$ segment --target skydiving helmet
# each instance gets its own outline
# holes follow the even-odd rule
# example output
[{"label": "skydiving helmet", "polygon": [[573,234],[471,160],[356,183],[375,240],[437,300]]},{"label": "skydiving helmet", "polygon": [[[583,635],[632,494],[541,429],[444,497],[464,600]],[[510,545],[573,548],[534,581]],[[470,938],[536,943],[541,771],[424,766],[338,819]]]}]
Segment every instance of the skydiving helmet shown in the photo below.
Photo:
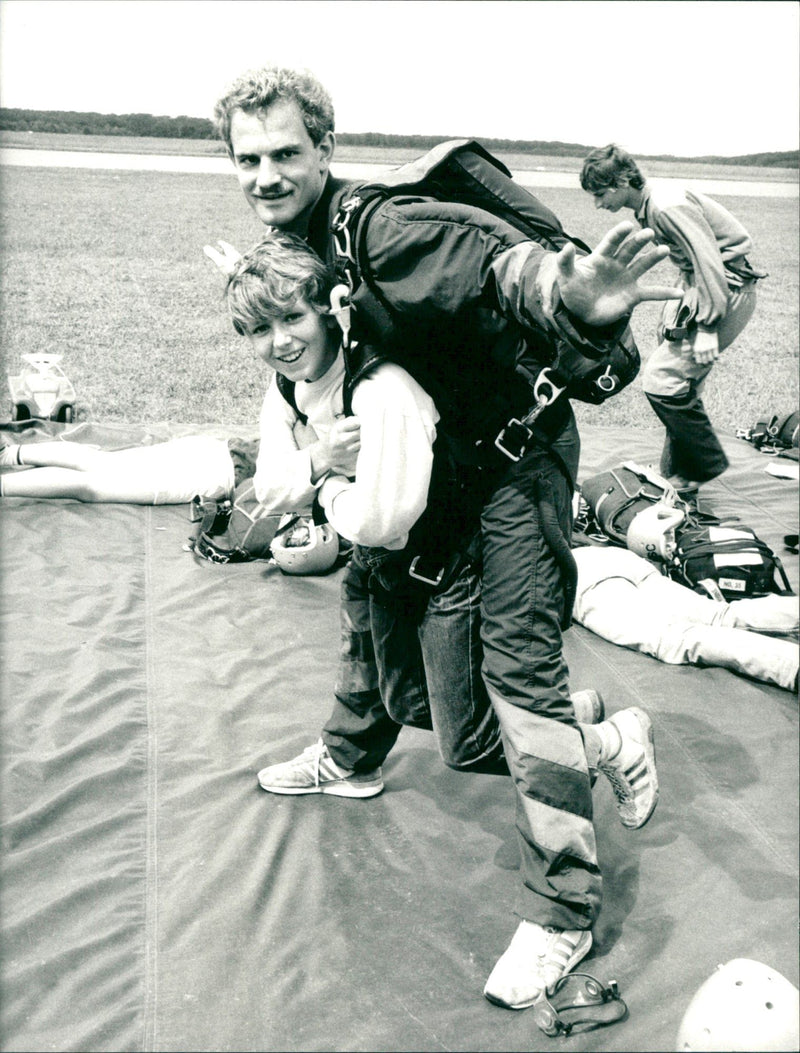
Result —
[{"label": "skydiving helmet", "polygon": [[675,529],[682,524],[685,518],[685,513],[682,509],[659,502],[637,513],[631,521],[626,534],[626,544],[628,549],[651,561],[670,561],[676,549]]},{"label": "skydiving helmet", "polygon": [[271,545],[271,551],[274,561],[284,573],[294,575],[308,575],[321,574],[331,569],[339,556],[339,535],[329,523],[316,524],[312,517],[290,515],[283,516]]},{"label": "skydiving helmet", "polygon": [[745,959],[735,959],[718,968],[700,987],[689,1004],[678,1031],[676,1049],[680,1053],[695,1051],[727,1051],[731,1053],[756,1053],[778,1051],[797,1051],[800,1047],[800,1025],[797,1020],[800,1007],[800,991],[777,971],[756,961]]}]

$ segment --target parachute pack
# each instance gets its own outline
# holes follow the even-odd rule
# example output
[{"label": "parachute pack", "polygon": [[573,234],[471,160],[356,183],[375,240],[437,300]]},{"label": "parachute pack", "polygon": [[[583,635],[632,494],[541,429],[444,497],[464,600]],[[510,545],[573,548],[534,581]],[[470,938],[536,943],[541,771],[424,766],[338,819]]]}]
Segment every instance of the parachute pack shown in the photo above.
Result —
[{"label": "parachute pack", "polygon": [[[383,176],[381,180],[348,189],[331,224],[337,251],[336,266],[353,299],[354,319],[360,318],[373,335],[391,332],[395,324],[393,309],[377,288],[364,247],[370,218],[380,205],[390,197],[402,195],[428,197],[445,202],[468,205],[492,214],[551,251],[557,251],[571,241],[582,255],[591,251],[584,242],[566,233],[554,213],[511,178],[509,170],[478,143],[467,139],[444,142],[419,158]],[[561,342],[555,360],[544,364],[533,391],[538,404],[549,405],[558,395],[598,404],[622,390],[639,373],[640,357],[629,328],[605,349],[580,350]],[[353,368],[354,375],[363,371],[360,363]]]},{"label": "parachute pack", "polygon": [[779,454],[797,460],[800,441],[800,412],[795,410],[788,413],[770,415],[758,420],[749,428],[737,430],[737,437],[751,442],[756,449],[765,453]]},{"label": "parachute pack", "polygon": [[723,523],[713,515],[698,512],[692,503],[683,501],[671,485],[651,468],[630,461],[585,479],[579,491],[587,509],[583,531],[588,537],[625,547],[660,566],[664,574],[696,591],[721,599],[732,600],[770,594],[792,595],[792,591],[781,561],[769,546],[751,529],[738,523]]}]

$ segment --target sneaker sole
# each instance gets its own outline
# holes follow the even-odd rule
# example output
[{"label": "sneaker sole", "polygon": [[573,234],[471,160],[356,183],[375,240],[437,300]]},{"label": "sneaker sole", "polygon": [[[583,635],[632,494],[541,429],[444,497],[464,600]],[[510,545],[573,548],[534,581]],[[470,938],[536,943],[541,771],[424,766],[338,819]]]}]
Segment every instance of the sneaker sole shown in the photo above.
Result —
[{"label": "sneaker sole", "polygon": [[267,792],[284,795],[296,795],[319,794],[358,799],[373,797],[381,793],[384,789],[383,781],[358,785],[339,783],[326,784],[309,787],[289,787],[266,784],[259,779],[259,786]]},{"label": "sneaker sole", "polygon": [[[584,943],[580,941],[562,972],[562,976],[572,971],[576,965],[586,957],[592,946],[593,940],[591,931],[587,930],[588,940]],[[542,992],[534,998],[520,1003],[510,1003],[489,992],[484,987],[483,996],[492,1004],[508,1009],[517,1011],[532,1007],[541,997]]]},{"label": "sneaker sole", "polygon": [[652,772],[652,779],[654,786],[654,791],[652,805],[643,819],[634,825],[622,824],[628,829],[641,829],[652,817],[659,799],[659,793],[655,753],[654,733],[652,722],[648,715],[638,707],[631,707],[631,711],[635,713],[646,731],[646,739],[643,745],[647,762],[648,770]]}]

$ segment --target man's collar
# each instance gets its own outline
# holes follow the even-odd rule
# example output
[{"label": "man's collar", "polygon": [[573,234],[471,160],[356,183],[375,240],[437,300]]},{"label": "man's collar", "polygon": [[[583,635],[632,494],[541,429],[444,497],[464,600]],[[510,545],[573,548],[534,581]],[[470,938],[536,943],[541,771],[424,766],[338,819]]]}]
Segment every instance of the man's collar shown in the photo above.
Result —
[{"label": "man's collar", "polygon": [[329,236],[330,224],[330,208],[334,196],[348,185],[346,181],[335,177],[329,171],[322,193],[311,214],[306,241],[322,258],[326,259]]}]

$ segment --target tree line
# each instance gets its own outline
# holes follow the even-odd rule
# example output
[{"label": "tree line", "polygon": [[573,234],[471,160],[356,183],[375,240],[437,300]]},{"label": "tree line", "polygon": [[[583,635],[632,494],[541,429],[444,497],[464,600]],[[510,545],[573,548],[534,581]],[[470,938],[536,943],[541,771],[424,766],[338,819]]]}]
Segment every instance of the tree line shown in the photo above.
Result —
[{"label": "tree line", "polygon": [[[18,108],[0,108],[0,130],[93,135],[206,140],[216,139],[212,123],[209,119],[185,116],[172,117],[147,114],[104,114],[92,112],[30,110]],[[492,150],[550,156],[584,157],[592,146],[554,141],[537,141],[481,137],[482,142]],[[443,135],[410,135],[369,132],[357,133],[337,133],[337,140],[344,145],[375,147],[411,147],[423,151],[450,137]],[[766,152],[731,157],[719,156],[680,158],[671,155],[640,155],[650,160],[683,160],[719,164],[797,168],[800,163],[800,151]]]}]

